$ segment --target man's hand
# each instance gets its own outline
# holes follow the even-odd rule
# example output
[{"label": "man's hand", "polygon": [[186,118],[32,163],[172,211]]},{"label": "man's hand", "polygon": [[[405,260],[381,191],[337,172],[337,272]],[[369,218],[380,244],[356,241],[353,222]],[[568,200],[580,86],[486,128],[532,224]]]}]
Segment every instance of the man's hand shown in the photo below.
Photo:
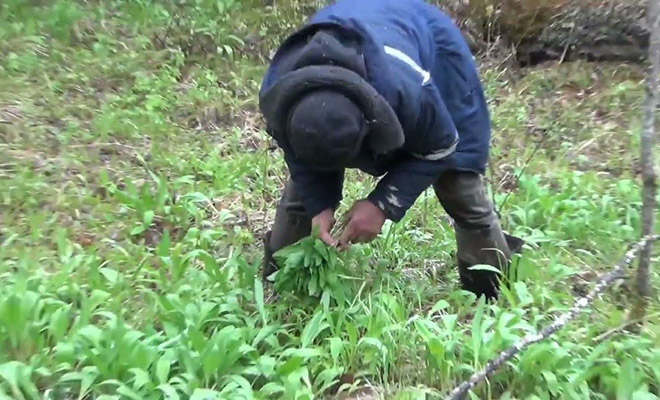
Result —
[{"label": "man's hand", "polygon": [[349,243],[364,243],[369,242],[379,235],[386,218],[385,214],[381,210],[368,200],[360,200],[354,204],[347,214],[346,217],[348,221],[347,225],[339,240],[340,246],[343,248],[347,247]]},{"label": "man's hand", "polygon": [[331,236],[330,232],[335,223],[334,213],[333,209],[328,208],[322,211],[318,214],[312,219],[312,229],[318,227],[319,237],[323,242],[329,246],[336,247],[338,244],[337,240]]}]

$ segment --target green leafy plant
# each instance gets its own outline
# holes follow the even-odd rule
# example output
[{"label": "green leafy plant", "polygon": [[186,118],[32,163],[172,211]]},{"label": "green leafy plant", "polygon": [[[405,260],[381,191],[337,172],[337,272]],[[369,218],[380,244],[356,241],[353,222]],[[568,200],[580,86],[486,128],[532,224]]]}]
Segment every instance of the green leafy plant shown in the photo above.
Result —
[{"label": "green leafy plant", "polygon": [[302,239],[294,244],[276,252],[275,257],[282,268],[273,275],[275,290],[294,293],[305,297],[318,299],[323,297],[325,303],[331,298],[341,303],[348,301],[356,292],[356,284],[364,270],[358,271],[359,265],[355,262],[356,251],[341,252],[328,246],[314,235]]}]

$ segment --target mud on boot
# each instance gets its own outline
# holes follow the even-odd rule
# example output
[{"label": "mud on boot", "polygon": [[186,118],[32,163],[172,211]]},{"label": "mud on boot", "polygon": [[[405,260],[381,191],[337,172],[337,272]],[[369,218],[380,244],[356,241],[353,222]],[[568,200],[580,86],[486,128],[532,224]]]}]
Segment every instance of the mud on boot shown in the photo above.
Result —
[{"label": "mud on boot", "polygon": [[264,253],[262,276],[263,281],[268,281],[268,277],[278,270],[278,268],[274,257],[274,253],[271,248],[270,243],[272,232],[270,231],[265,234],[263,241]]},{"label": "mud on boot", "polygon": [[513,253],[519,253],[524,243],[520,238],[504,234],[499,222],[495,222],[490,227],[482,229],[463,229],[457,226],[455,227],[457,246],[457,260],[459,276],[462,288],[473,293],[478,297],[483,295],[489,300],[498,298],[500,283],[500,274],[492,271],[482,270],[470,270],[470,268],[479,265],[490,265],[506,273]]}]

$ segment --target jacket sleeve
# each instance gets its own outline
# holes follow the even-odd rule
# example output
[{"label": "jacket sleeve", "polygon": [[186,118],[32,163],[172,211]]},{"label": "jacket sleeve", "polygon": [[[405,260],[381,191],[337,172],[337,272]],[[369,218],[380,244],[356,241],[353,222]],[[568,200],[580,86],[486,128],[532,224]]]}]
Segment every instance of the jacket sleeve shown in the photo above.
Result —
[{"label": "jacket sleeve", "polygon": [[368,199],[382,210],[388,219],[397,222],[402,219],[407,211],[421,194],[437,180],[444,169],[443,159],[454,152],[458,143],[458,134],[456,128],[444,103],[437,90],[432,84],[425,88],[425,95],[418,97],[419,112],[416,116],[416,121],[403,129],[411,133],[406,139],[406,143],[403,148],[405,155],[380,181]]},{"label": "jacket sleeve", "polygon": [[305,207],[305,211],[308,217],[312,218],[320,212],[328,208],[336,209],[341,201],[344,178],[344,171],[328,172],[320,172],[312,170],[294,161],[285,153],[284,157],[294,184],[296,193],[299,195]]},{"label": "jacket sleeve", "polygon": [[411,158],[400,162],[383,177],[368,197],[370,201],[383,211],[386,217],[395,222],[400,221],[405,215],[407,211],[415,202],[420,195],[437,180],[442,170],[440,162],[420,159]]}]

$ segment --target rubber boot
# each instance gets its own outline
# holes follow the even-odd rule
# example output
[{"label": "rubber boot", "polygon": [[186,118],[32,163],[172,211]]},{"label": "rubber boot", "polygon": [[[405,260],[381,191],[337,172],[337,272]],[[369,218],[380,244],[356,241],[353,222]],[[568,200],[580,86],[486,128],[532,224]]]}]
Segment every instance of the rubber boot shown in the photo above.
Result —
[{"label": "rubber boot", "polygon": [[271,230],[265,234],[263,242],[264,250],[263,275],[262,277],[264,281],[268,280],[268,277],[277,271],[277,265],[270,244],[272,234]]},{"label": "rubber boot", "polygon": [[470,270],[469,268],[478,265],[490,265],[505,273],[514,251],[520,251],[523,243],[521,239],[511,236],[505,236],[498,220],[488,228],[469,230],[455,226],[457,248],[458,270],[462,288],[473,293],[478,297],[483,295],[489,300],[498,298],[499,288],[499,274],[491,271],[481,270]]},{"label": "rubber boot", "polygon": [[263,279],[265,280],[278,269],[274,254],[281,249],[297,242],[311,233],[311,218],[306,216],[304,206],[294,187],[293,183],[289,181],[284,188],[281,199],[277,207],[276,213],[272,228],[264,237],[264,252]]},{"label": "rubber boot", "polygon": [[504,233],[505,239],[510,250],[512,254],[520,254],[524,245],[525,241],[520,238]]},{"label": "rubber boot", "polygon": [[265,234],[264,242],[264,250],[263,279],[266,280],[271,275],[279,269],[274,254],[281,249],[297,242],[305,237],[309,236],[311,232],[311,227],[303,221],[302,225],[300,224],[288,224],[284,226],[280,225],[273,226],[273,230]]}]

